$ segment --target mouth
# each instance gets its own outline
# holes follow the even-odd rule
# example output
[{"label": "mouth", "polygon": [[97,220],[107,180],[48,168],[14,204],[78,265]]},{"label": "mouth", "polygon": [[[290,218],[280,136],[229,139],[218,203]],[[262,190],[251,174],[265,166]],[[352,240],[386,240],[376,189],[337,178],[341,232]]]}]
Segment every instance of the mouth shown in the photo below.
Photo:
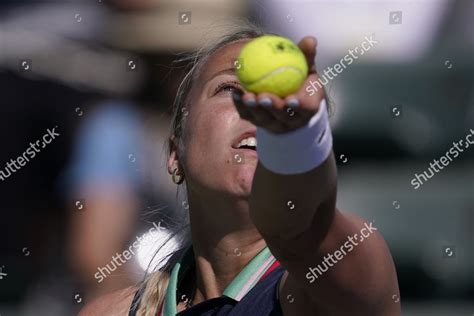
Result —
[{"label": "mouth", "polygon": [[251,130],[246,132],[242,134],[236,139],[235,139],[233,143],[232,148],[237,149],[244,149],[256,151],[257,143],[256,135],[256,131],[255,130]]}]

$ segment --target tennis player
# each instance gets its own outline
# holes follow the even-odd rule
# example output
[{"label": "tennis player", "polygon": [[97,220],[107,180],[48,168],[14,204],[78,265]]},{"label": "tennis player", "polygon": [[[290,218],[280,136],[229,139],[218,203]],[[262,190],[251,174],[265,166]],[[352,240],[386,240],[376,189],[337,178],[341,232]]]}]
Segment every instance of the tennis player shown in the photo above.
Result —
[{"label": "tennis player", "polygon": [[244,91],[236,77],[234,62],[244,44],[265,33],[252,26],[241,26],[209,47],[204,47],[193,56],[190,70],[177,91],[172,128],[169,139],[168,171],[176,185],[185,185],[189,205],[190,241],[171,256],[164,267],[148,276],[141,285],[109,294],[86,305],[79,315],[162,315],[166,316],[213,315],[276,315],[295,316],[318,315],[356,315],[371,316],[400,315],[399,292],[396,273],[390,253],[382,237],[372,223],[336,209],[337,175],[328,116],[328,106],[323,89],[310,96],[306,90],[309,82],[319,80],[315,65],[316,41],[313,37],[304,37],[298,44],[306,56],[310,72],[300,91],[283,99],[269,93],[254,94]]}]

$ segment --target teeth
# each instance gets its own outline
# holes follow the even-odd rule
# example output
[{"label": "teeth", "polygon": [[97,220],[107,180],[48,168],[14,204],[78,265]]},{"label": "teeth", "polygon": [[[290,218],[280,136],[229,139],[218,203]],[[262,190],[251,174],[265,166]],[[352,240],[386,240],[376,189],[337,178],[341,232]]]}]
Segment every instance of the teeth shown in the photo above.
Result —
[{"label": "teeth", "polygon": [[255,137],[251,137],[247,139],[247,145],[251,146],[255,146],[257,145],[257,141]]},{"label": "teeth", "polygon": [[243,139],[238,145],[238,147],[245,146],[245,145],[252,146],[257,146],[257,141],[255,137],[250,137]]}]

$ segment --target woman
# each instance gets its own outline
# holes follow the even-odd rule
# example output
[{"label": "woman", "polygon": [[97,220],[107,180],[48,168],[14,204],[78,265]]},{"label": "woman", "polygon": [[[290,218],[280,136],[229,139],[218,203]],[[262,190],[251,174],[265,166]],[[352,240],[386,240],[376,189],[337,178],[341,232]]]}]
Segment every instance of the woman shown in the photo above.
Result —
[{"label": "woman", "polygon": [[244,44],[264,33],[253,27],[244,27],[229,34],[210,47],[199,51],[193,58],[192,67],[180,86],[174,107],[173,127],[169,140],[168,171],[176,184],[186,183],[191,231],[191,245],[173,255],[163,270],[153,273],[140,288],[127,289],[107,295],[87,305],[79,315],[213,315],[400,315],[400,303],[392,298],[399,295],[396,273],[388,248],[376,228],[355,216],[344,214],[336,208],[336,169],[328,120],[324,91],[309,95],[305,90],[311,80],[318,80],[315,64],[316,40],[311,37],[304,37],[298,45],[306,56],[310,72],[299,92],[282,99],[269,93],[254,94],[244,91],[235,75],[234,62]]}]

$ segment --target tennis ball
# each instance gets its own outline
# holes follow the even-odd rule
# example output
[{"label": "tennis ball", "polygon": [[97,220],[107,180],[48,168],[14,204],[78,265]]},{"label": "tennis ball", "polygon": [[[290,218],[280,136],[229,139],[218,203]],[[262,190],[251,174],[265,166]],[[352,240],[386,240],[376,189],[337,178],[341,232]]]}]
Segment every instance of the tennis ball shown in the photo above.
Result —
[{"label": "tennis ball", "polygon": [[239,80],[245,89],[255,93],[268,92],[283,97],[295,92],[298,90],[306,78],[308,73],[308,68],[305,56],[296,44],[289,39],[280,36],[270,35],[265,35],[252,40],[243,47],[236,62],[236,73]]}]

